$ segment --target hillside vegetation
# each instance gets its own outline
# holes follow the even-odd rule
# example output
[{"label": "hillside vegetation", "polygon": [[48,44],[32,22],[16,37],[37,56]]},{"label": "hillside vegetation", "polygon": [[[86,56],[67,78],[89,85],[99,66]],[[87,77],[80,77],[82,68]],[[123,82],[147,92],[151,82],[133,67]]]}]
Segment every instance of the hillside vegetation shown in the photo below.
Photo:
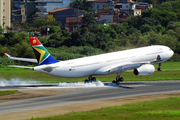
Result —
[{"label": "hillside vegetation", "polygon": [[[59,31],[55,30],[50,36],[46,37],[38,37],[38,38],[53,56],[58,59],[62,60],[66,60],[75,58],[88,56],[102,53],[115,51],[152,45],[165,45],[170,47],[175,53],[171,61],[179,61],[180,59],[180,0],[175,0],[177,1],[163,2],[162,4],[156,5],[158,7],[143,12],[141,16],[134,16],[130,17],[124,22],[120,25],[111,23],[106,23],[105,25],[101,25],[97,24],[95,18],[91,12],[87,12],[83,18],[83,23],[82,28],[78,30],[73,32],[69,32],[66,30]],[[35,57],[28,40],[31,36],[25,32],[29,27],[25,26],[22,32],[9,32],[4,34],[4,36],[0,36],[0,64],[5,64],[3,65],[14,63],[11,61],[4,58],[4,52],[6,52],[13,56],[31,58]],[[20,64],[26,64],[24,63],[17,63]],[[38,23],[36,22],[36,23],[38,27]]]}]

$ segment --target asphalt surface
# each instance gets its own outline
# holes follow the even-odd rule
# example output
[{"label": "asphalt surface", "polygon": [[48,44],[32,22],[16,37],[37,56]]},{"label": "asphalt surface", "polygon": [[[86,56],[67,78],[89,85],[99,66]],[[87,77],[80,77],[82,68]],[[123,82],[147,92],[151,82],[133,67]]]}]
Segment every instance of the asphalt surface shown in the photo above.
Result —
[{"label": "asphalt surface", "polygon": [[[80,103],[87,102],[100,101],[114,99],[130,97],[144,95],[156,94],[161,93],[168,93],[180,91],[180,81],[161,81],[159,82],[125,82],[118,86],[110,86],[111,84],[106,83],[106,86],[96,87],[53,87],[47,86],[39,88],[37,89],[60,89],[67,92],[53,96],[49,96],[37,98],[28,99],[15,101],[0,103],[0,116],[6,113],[11,113],[23,111],[28,110],[33,110],[43,108],[52,107],[63,106]],[[27,87],[23,87],[17,86],[19,87],[0,87],[0,89],[31,89],[33,88]]]}]

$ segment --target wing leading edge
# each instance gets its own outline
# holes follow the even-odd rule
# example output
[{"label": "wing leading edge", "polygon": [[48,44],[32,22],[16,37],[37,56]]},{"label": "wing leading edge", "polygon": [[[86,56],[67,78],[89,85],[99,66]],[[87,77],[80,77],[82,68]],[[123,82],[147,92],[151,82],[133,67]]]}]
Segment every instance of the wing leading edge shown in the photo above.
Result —
[{"label": "wing leading edge", "polygon": [[116,73],[118,71],[122,71],[123,72],[128,70],[131,69],[140,67],[142,64],[143,63],[126,63],[122,64],[118,64],[104,67],[96,71],[95,74],[99,74],[100,75],[105,74],[109,74]]},{"label": "wing leading edge", "polygon": [[117,64],[104,67],[96,71],[95,74],[101,74],[99,75],[105,74],[109,74],[116,73],[118,71],[122,71],[123,72],[128,70],[137,68],[145,64],[153,64],[158,63],[163,61],[161,60],[157,59],[153,61],[148,61],[150,62],[146,61],[131,63],[129,63]]}]

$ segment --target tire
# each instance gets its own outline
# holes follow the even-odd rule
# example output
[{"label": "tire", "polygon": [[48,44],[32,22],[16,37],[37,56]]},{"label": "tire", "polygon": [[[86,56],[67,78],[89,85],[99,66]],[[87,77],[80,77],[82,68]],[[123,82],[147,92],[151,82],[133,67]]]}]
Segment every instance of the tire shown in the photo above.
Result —
[{"label": "tire", "polygon": [[112,82],[113,83],[117,83],[114,79]]},{"label": "tire", "polygon": [[96,77],[93,77],[92,80],[94,82],[96,82]]},{"label": "tire", "polygon": [[123,82],[124,80],[121,76],[119,79],[120,82]]},{"label": "tire", "polygon": [[84,83],[88,83],[88,82],[87,78],[84,82]]},{"label": "tire", "polygon": [[162,69],[161,68],[157,68],[158,71],[162,71]]}]

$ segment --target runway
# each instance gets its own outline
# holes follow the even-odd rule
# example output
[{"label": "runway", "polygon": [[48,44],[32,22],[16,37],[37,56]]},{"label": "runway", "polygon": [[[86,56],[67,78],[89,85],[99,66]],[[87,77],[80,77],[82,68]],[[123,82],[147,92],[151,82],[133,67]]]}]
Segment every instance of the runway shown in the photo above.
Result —
[{"label": "runway", "polygon": [[12,87],[14,88],[8,87],[1,87],[1,89],[53,89],[60,89],[66,92],[53,96],[49,96],[37,98],[28,99],[15,101],[10,102],[0,103],[0,117],[7,113],[9,114],[16,113],[28,110],[36,110],[46,108],[51,108],[55,107],[60,106],[74,105],[80,103],[100,101],[115,99],[119,99],[129,97],[137,96],[154,94],[163,93],[180,92],[180,81],[161,81],[159,82],[125,82],[118,86],[111,86],[107,83],[105,83],[105,86],[95,87],[78,87],[80,86],[74,87],[59,87],[55,86],[51,87],[46,85],[47,86],[41,86],[40,88],[36,87],[27,87],[27,86],[22,88],[18,86],[19,87]]}]

